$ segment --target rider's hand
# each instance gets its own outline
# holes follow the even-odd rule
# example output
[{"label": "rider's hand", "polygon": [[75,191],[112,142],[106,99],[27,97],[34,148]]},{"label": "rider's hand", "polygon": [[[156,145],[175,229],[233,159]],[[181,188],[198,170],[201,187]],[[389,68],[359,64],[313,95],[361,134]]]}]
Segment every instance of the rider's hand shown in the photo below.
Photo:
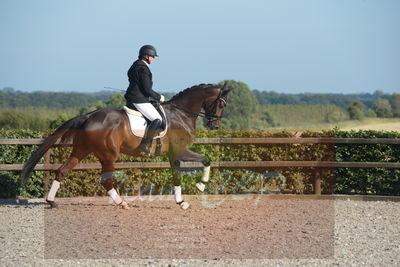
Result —
[{"label": "rider's hand", "polygon": [[164,102],[165,101],[165,97],[162,95],[161,94],[160,101],[160,102]]}]

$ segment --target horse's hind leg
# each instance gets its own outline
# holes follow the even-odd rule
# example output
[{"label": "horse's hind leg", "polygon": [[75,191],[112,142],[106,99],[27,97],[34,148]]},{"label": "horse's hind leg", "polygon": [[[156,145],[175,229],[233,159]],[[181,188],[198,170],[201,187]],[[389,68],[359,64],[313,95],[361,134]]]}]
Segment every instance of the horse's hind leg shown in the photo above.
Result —
[{"label": "horse's hind leg", "polygon": [[58,206],[55,202],[55,197],[58,190],[61,182],[72,169],[78,164],[80,160],[87,156],[88,152],[78,151],[74,150],[71,154],[68,160],[58,169],[56,173],[56,177],[51,186],[46,198],[46,202],[50,204],[51,208],[54,208]]},{"label": "horse's hind leg", "polygon": [[169,158],[173,177],[174,191],[175,198],[176,204],[180,205],[182,209],[187,209],[191,206],[190,205],[189,203],[184,201],[182,196],[181,181],[181,175],[179,170],[177,170],[177,167],[179,167],[179,163],[173,155],[170,155]]},{"label": "horse's hind leg", "polygon": [[102,173],[100,178],[100,182],[105,189],[106,189],[108,194],[116,205],[120,205],[124,209],[129,209],[129,207],[127,203],[121,198],[115,189],[113,185],[113,181],[114,177],[113,173],[115,169],[114,162],[115,164],[116,157],[111,157],[100,159],[100,160],[102,167]]}]

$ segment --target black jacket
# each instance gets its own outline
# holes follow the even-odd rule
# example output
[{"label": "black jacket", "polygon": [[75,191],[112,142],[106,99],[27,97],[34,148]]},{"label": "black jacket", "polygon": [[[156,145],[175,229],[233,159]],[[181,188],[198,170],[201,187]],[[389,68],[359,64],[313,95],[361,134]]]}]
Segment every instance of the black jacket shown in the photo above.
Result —
[{"label": "black jacket", "polygon": [[138,59],[132,65],[128,71],[129,85],[125,94],[125,98],[129,104],[132,103],[145,103],[149,102],[149,96],[157,100],[160,100],[161,96],[156,92],[151,89],[153,84],[152,79],[152,74],[150,70],[147,65],[143,61]]}]

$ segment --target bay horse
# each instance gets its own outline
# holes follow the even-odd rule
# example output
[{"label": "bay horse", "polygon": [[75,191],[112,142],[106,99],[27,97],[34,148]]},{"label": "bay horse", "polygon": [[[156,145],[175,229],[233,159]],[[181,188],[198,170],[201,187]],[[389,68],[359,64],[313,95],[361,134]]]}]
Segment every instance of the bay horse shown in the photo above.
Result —
[{"label": "bay horse", "polygon": [[[45,139],[24,165],[21,175],[21,181],[25,182],[44,153],[57,142],[61,144],[72,141],[72,151],[68,159],[56,172],[55,179],[46,197],[47,202],[51,208],[57,207],[55,196],[60,186],[60,183],[73,168],[84,158],[92,152],[102,165],[100,182],[116,205],[120,205],[123,209],[129,209],[128,204],[122,200],[114,188],[113,183],[115,163],[120,153],[135,156],[141,156],[138,148],[141,142],[141,138],[133,135],[127,114],[123,110],[108,107],[75,117],[66,122]],[[179,169],[180,163],[185,161],[200,162],[203,166],[203,175],[200,182],[195,185],[201,192],[205,189],[205,183],[209,180],[211,160],[204,156],[189,150],[193,143],[197,116],[204,116],[207,120],[207,125],[211,130],[219,127],[225,106],[227,102],[227,96],[230,91],[225,83],[222,88],[209,84],[201,84],[187,89],[174,96],[168,101],[161,104],[164,109],[166,118],[168,131],[161,139],[161,155],[168,155],[173,177],[175,200],[182,209],[186,209],[191,205],[183,200],[181,193],[181,177]],[[152,148],[156,147],[153,141]]]}]

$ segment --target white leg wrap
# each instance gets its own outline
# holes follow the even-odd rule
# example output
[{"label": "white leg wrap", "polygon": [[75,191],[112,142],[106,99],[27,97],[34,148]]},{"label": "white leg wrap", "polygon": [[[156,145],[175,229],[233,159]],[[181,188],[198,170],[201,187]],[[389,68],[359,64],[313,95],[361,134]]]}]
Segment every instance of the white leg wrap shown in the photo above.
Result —
[{"label": "white leg wrap", "polygon": [[182,202],[180,205],[180,207],[184,210],[188,209],[190,206],[191,205],[187,202]]},{"label": "white leg wrap", "polygon": [[54,201],[55,197],[56,194],[60,186],[60,182],[56,180],[54,180],[51,187],[49,191],[46,199],[50,201]]},{"label": "white leg wrap", "polygon": [[212,167],[208,166],[206,168],[205,166],[203,170],[203,174],[201,180],[201,181],[206,183],[207,182],[209,181],[210,173],[210,168]]},{"label": "white leg wrap", "polygon": [[201,182],[200,182],[196,183],[196,185],[197,188],[200,192],[204,192],[205,188],[205,184]]},{"label": "white leg wrap", "polygon": [[176,203],[179,203],[183,201],[182,196],[181,190],[181,186],[176,186],[174,187],[175,197]]},{"label": "white leg wrap", "polygon": [[108,194],[114,202],[114,203],[118,205],[122,203],[122,199],[121,198],[118,194],[114,188],[112,189],[107,192]]}]

